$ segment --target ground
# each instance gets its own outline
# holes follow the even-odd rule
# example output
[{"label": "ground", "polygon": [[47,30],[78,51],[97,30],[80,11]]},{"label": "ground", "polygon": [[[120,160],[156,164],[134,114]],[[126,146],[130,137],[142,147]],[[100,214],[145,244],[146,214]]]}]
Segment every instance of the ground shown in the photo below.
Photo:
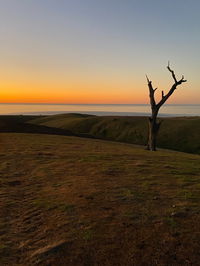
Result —
[{"label": "ground", "polygon": [[177,152],[164,151],[153,152],[145,151],[143,147],[127,144],[65,136],[11,133],[0,133],[0,265],[62,265],[73,266],[136,265],[199,265],[200,255],[200,156]]}]

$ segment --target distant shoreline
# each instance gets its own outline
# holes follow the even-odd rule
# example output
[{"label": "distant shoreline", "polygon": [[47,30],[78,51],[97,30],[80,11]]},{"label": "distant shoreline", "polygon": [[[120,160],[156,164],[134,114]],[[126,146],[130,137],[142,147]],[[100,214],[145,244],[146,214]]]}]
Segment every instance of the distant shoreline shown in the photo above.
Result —
[{"label": "distant shoreline", "polygon": [[[78,112],[72,111],[49,111],[43,112],[26,112],[20,113],[22,112],[16,113],[0,114],[0,116],[11,116],[9,115],[15,116],[24,115],[24,116],[28,115],[39,116],[47,116],[63,114],[83,114],[99,116],[125,116],[148,117],[152,114],[148,113],[144,113],[130,112],[115,112],[93,111],[76,111]],[[200,117],[200,115],[196,114],[171,114],[161,113],[157,116],[160,117],[174,117],[172,118],[179,117]]]},{"label": "distant shoreline", "polygon": [[[51,115],[73,113],[79,113],[92,115],[103,116],[149,116],[151,111],[149,104],[88,104],[0,104],[0,115]],[[160,109],[159,116],[162,117],[199,116],[200,116],[200,104],[192,104],[194,105],[186,104],[187,105],[179,104],[166,104]]]}]

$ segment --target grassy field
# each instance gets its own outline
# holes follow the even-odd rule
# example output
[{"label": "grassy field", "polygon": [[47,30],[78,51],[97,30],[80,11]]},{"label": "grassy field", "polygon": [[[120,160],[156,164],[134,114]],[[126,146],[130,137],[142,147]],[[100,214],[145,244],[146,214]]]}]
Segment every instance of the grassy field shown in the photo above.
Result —
[{"label": "grassy field", "polygon": [[[79,135],[104,139],[137,144],[146,145],[147,141],[148,127],[148,117],[111,117],[93,116],[78,114],[65,114],[61,115],[57,115],[33,119],[31,123],[61,129],[69,130],[74,133]],[[200,117],[181,117],[179,118],[161,118],[163,122],[158,137],[158,147],[187,152],[200,154]]]},{"label": "grassy field", "polygon": [[196,155],[167,151],[149,152],[140,147],[128,144],[67,136],[62,136],[34,134],[0,133],[0,155],[1,159],[0,168],[0,265],[55,265],[80,266],[107,265],[119,266],[183,265],[199,265],[200,253],[200,156]]},{"label": "grassy field", "polygon": [[[148,132],[148,117],[119,117],[97,116],[78,114],[60,114],[62,115],[42,116],[0,116],[0,132],[35,133],[65,135],[74,135],[82,137],[96,138],[142,145],[146,145]],[[200,117],[181,117],[179,118],[162,118],[163,122],[158,137],[158,147],[168,149],[192,153],[200,154]]]}]

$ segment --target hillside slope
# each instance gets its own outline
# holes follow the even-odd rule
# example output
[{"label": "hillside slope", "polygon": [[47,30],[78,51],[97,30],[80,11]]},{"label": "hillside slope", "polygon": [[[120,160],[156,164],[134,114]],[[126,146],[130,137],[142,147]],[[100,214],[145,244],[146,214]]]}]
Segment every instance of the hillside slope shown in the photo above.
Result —
[{"label": "hillside slope", "polygon": [[60,128],[55,127],[51,127],[43,125],[31,123],[29,123],[30,120],[37,119],[42,116],[17,115],[1,115],[0,118],[0,133],[4,132],[21,133],[30,133],[49,134],[74,136],[75,135],[71,131]]},{"label": "hillside slope", "polygon": [[[93,116],[78,114],[64,114],[62,115],[58,115],[39,118],[32,120],[30,123],[69,130],[76,134],[103,139],[112,140],[137,144],[146,145],[147,141],[148,127],[148,117],[123,117]],[[158,147],[200,154],[200,117],[180,117],[178,118],[161,118],[163,122],[158,137]]]},{"label": "hillside slope", "polygon": [[0,170],[0,261],[0,265],[65,265],[69,266],[118,265],[146,265],[199,265],[200,255],[200,244],[199,240],[200,224],[200,157],[196,155],[173,152],[160,152],[152,153],[130,144],[125,144],[73,137],[48,135],[1,133],[0,138],[0,155],[1,159]]}]

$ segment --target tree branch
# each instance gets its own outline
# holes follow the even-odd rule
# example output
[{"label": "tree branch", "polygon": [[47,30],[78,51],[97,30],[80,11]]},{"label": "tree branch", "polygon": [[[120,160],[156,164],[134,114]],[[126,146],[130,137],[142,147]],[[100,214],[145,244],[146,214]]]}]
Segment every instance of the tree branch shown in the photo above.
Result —
[{"label": "tree branch", "polygon": [[177,86],[181,85],[183,83],[188,81],[184,79],[184,77],[183,75],[181,79],[177,81],[177,80],[176,76],[174,72],[170,67],[169,62],[168,63],[167,69],[171,72],[172,76],[173,80],[174,78],[174,83],[169,91],[165,96],[163,90],[162,93],[162,98],[158,104],[157,105],[158,108],[160,108],[167,100],[173,93],[176,90]]},{"label": "tree branch", "polygon": [[151,82],[146,74],[146,76],[147,80],[149,89],[149,94],[151,107],[152,109],[157,106],[156,105],[154,94],[157,89],[157,88],[154,89],[152,85],[152,80]]},{"label": "tree branch", "polygon": [[174,72],[170,67],[170,62],[168,60],[168,64],[167,68],[172,74],[173,80],[174,78],[175,83],[177,83],[177,80]]}]

